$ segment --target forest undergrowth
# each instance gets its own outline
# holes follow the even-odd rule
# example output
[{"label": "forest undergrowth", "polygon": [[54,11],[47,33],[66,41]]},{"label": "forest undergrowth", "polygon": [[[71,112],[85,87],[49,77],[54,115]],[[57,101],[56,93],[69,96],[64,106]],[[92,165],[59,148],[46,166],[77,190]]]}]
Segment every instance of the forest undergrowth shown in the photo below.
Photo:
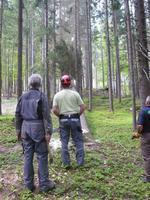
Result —
[{"label": "forest undergrowth", "polygon": [[[150,200],[150,184],[146,184],[142,182],[141,178],[144,172],[143,167],[143,162],[140,150],[140,140],[131,140],[132,128],[132,114],[130,110],[131,106],[131,99],[129,98],[122,99],[120,104],[115,100],[114,105],[115,109],[114,113],[109,112],[108,105],[108,99],[106,98],[95,97],[93,100],[93,112],[86,111],[85,114],[92,134],[95,140],[95,144],[89,142],[85,144],[85,166],[81,168],[77,168],[75,160],[75,155],[74,148],[71,147],[70,151],[71,155],[72,165],[73,166],[71,170],[66,170],[62,168],[60,158],[60,149],[56,150],[53,155],[53,162],[49,167],[49,172],[51,179],[55,181],[56,185],[56,189],[46,194],[37,192],[32,193],[24,189],[23,180],[23,157],[21,145],[17,142],[15,134],[14,122],[13,120],[14,116],[10,115],[5,115],[0,117],[0,196],[0,200],[25,200],[29,199],[44,200],[48,199],[53,200]],[[37,165],[35,161],[35,181],[38,185],[37,172]],[[56,118],[53,117],[54,127],[57,126]],[[58,137],[57,133],[52,136],[54,137]]]}]

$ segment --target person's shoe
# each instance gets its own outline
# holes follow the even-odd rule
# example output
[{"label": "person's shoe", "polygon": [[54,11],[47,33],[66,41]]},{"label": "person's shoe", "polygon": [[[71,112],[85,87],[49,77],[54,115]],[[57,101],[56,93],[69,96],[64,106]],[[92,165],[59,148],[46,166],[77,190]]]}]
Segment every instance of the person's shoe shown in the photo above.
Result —
[{"label": "person's shoe", "polygon": [[40,192],[47,192],[56,188],[54,187],[56,186],[54,182],[53,181],[49,181],[49,184],[46,185],[41,187],[39,191]]},{"label": "person's shoe", "polygon": [[25,188],[31,191],[32,192],[34,192],[36,188],[36,186],[34,185],[31,187],[26,186]]},{"label": "person's shoe", "polygon": [[143,177],[143,182],[146,183],[150,183],[150,177]]}]

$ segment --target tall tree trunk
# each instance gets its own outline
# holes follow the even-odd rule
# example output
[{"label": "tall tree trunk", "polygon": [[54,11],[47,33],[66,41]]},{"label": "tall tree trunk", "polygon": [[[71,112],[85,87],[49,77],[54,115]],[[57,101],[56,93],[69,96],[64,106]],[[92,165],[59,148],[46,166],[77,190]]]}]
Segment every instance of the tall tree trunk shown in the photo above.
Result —
[{"label": "tall tree trunk", "polygon": [[46,89],[47,97],[50,103],[51,99],[50,88],[49,71],[49,61],[48,54],[49,50],[48,45],[49,40],[48,37],[49,33],[48,35],[48,0],[45,0],[45,9],[46,17],[45,15],[46,19]]},{"label": "tall tree trunk", "polygon": [[111,65],[111,61],[110,46],[109,32],[108,17],[108,5],[107,0],[105,0],[105,6],[106,22],[106,36],[107,48],[108,64],[108,76],[109,92],[109,107],[110,111],[114,112],[112,111],[114,111],[113,105],[113,101],[112,86],[112,78]]},{"label": "tall tree trunk", "polygon": [[[43,70],[44,71],[43,76],[43,90],[45,94],[46,92],[46,34],[43,34],[41,44],[41,58]],[[45,4],[42,4],[42,23],[43,27],[46,27],[46,15],[45,8]]]},{"label": "tall tree trunk", "polygon": [[105,86],[105,75],[104,62],[103,48],[102,38],[102,34],[101,37],[100,44],[101,54],[101,58],[102,72],[102,77],[103,89]]},{"label": "tall tree trunk", "polygon": [[80,5],[79,0],[75,0],[75,62],[76,76],[76,80],[77,86],[76,84],[77,90],[82,96],[82,73],[81,56],[81,49],[80,32]]},{"label": "tall tree trunk", "polygon": [[144,1],[142,0],[135,0],[136,16],[136,25],[137,31],[136,29],[137,34],[138,48],[138,58],[139,76],[139,87],[141,103],[142,107],[145,103],[145,100],[148,95],[150,95],[150,85],[149,68],[148,61],[147,57],[148,57],[147,47],[147,43],[146,26],[145,12],[144,5]]},{"label": "tall tree trunk", "polygon": [[111,63],[112,68],[111,66],[112,70],[112,92],[115,96],[116,92],[116,80],[117,74],[115,74],[115,65],[114,54],[114,50],[112,45],[110,49],[111,51],[111,61],[112,65]]},{"label": "tall tree trunk", "polygon": [[119,47],[118,33],[117,18],[117,12],[114,5],[115,4],[115,0],[112,0],[113,14],[113,21],[114,37],[115,43],[116,59],[116,86],[117,96],[119,100],[120,103],[121,101],[121,83],[120,68],[120,60],[119,56],[120,58]]},{"label": "tall tree trunk", "polygon": [[132,105],[133,121],[133,128],[135,131],[136,125],[136,108],[135,93],[135,88],[134,73],[133,53],[132,39],[131,26],[130,13],[129,8],[129,4],[128,0],[125,0],[126,17],[127,21],[126,20],[127,24],[127,30],[128,46],[128,53],[129,59],[128,57],[129,63],[131,76],[131,80],[132,96]]},{"label": "tall tree trunk", "polygon": [[17,93],[18,99],[22,94],[22,36],[23,20],[23,0],[19,0],[18,3],[18,67],[17,82]]},{"label": "tall tree trunk", "polygon": [[60,42],[62,40],[62,36],[63,32],[62,27],[62,0],[59,0],[59,28],[60,38]]},{"label": "tall tree trunk", "polygon": [[25,87],[26,91],[28,87],[28,83],[29,69],[29,32],[27,29],[26,34],[26,55],[24,56],[26,56],[25,60],[26,58],[26,62],[25,75]]},{"label": "tall tree trunk", "polygon": [[[56,92],[56,64],[55,60],[53,61],[52,62],[52,69],[51,84],[51,96],[55,96],[54,95]],[[53,0],[53,49],[55,49],[56,45],[56,0]]]},{"label": "tall tree trunk", "polygon": [[150,0],[148,0],[148,14],[149,24],[149,28],[150,26]]},{"label": "tall tree trunk", "polygon": [[3,0],[1,0],[0,3],[1,3],[0,10],[0,115],[2,115],[2,106],[1,108],[2,100],[2,30],[3,16]]},{"label": "tall tree trunk", "polygon": [[91,15],[90,10],[91,0],[86,0],[86,20],[87,36],[87,43],[88,59],[88,71],[89,85],[88,83],[89,89],[89,109],[91,112],[92,108],[92,84],[93,86],[92,81],[93,81],[92,76],[92,52],[91,37]]},{"label": "tall tree trunk", "polygon": [[34,64],[34,39],[33,24],[33,14],[31,10],[30,18],[31,16],[30,21],[30,28],[29,43],[29,64],[30,70],[29,68],[30,74],[30,76],[33,72]]}]

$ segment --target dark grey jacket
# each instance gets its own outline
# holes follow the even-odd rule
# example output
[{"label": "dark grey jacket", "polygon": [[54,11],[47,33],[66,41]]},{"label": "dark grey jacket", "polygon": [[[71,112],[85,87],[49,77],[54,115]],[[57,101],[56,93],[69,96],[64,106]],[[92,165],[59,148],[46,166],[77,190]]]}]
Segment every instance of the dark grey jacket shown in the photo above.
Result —
[{"label": "dark grey jacket", "polygon": [[17,105],[15,114],[16,120],[16,129],[17,133],[23,133],[21,134],[27,133],[32,139],[36,140],[37,138],[38,142],[44,136],[45,132],[49,134],[52,134],[52,122],[50,114],[50,110],[48,104],[47,98],[46,97],[43,93],[38,90],[34,89],[30,89],[30,90],[23,94],[20,98]]}]

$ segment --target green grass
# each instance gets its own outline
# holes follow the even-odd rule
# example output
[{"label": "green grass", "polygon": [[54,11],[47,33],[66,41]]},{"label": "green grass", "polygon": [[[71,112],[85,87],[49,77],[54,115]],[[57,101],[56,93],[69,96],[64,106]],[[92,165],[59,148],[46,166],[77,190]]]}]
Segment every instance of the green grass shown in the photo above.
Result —
[{"label": "green grass", "polygon": [[[14,184],[14,187],[10,187],[11,183],[7,185],[7,193],[5,193],[5,199],[11,199],[7,195],[11,193],[15,195],[15,199],[23,200],[30,199],[35,199],[39,200],[46,199],[62,200],[66,199],[73,200],[144,200],[150,200],[150,184],[145,184],[141,181],[141,177],[144,172],[143,167],[143,161],[141,157],[140,146],[139,140],[131,140],[132,128],[132,114],[130,110],[131,104],[130,98],[123,99],[121,104],[119,104],[116,99],[114,103],[115,112],[113,113],[109,112],[108,99],[106,98],[95,97],[93,101],[94,102],[93,112],[86,111],[86,117],[94,138],[100,143],[100,147],[90,148],[86,146],[85,151],[85,166],[82,168],[77,168],[75,160],[74,149],[70,150],[73,167],[73,169],[67,171],[61,167],[60,154],[60,149],[54,155],[54,163],[49,168],[50,177],[56,182],[56,189],[47,194],[33,194],[23,189],[22,190],[23,184],[23,174],[22,170],[23,160],[22,152],[21,148],[16,150],[11,153],[7,152],[0,155],[0,170],[4,171],[11,170],[20,177],[17,185]],[[0,145],[4,145],[6,147],[11,149],[17,142],[15,136],[15,132],[12,121],[12,116],[0,117],[1,126],[0,129]],[[3,182],[0,182],[0,192],[4,193],[6,189],[6,185],[4,188]],[[58,123],[57,118],[53,116],[54,127],[58,127]],[[37,168],[36,163],[35,166]]]}]

